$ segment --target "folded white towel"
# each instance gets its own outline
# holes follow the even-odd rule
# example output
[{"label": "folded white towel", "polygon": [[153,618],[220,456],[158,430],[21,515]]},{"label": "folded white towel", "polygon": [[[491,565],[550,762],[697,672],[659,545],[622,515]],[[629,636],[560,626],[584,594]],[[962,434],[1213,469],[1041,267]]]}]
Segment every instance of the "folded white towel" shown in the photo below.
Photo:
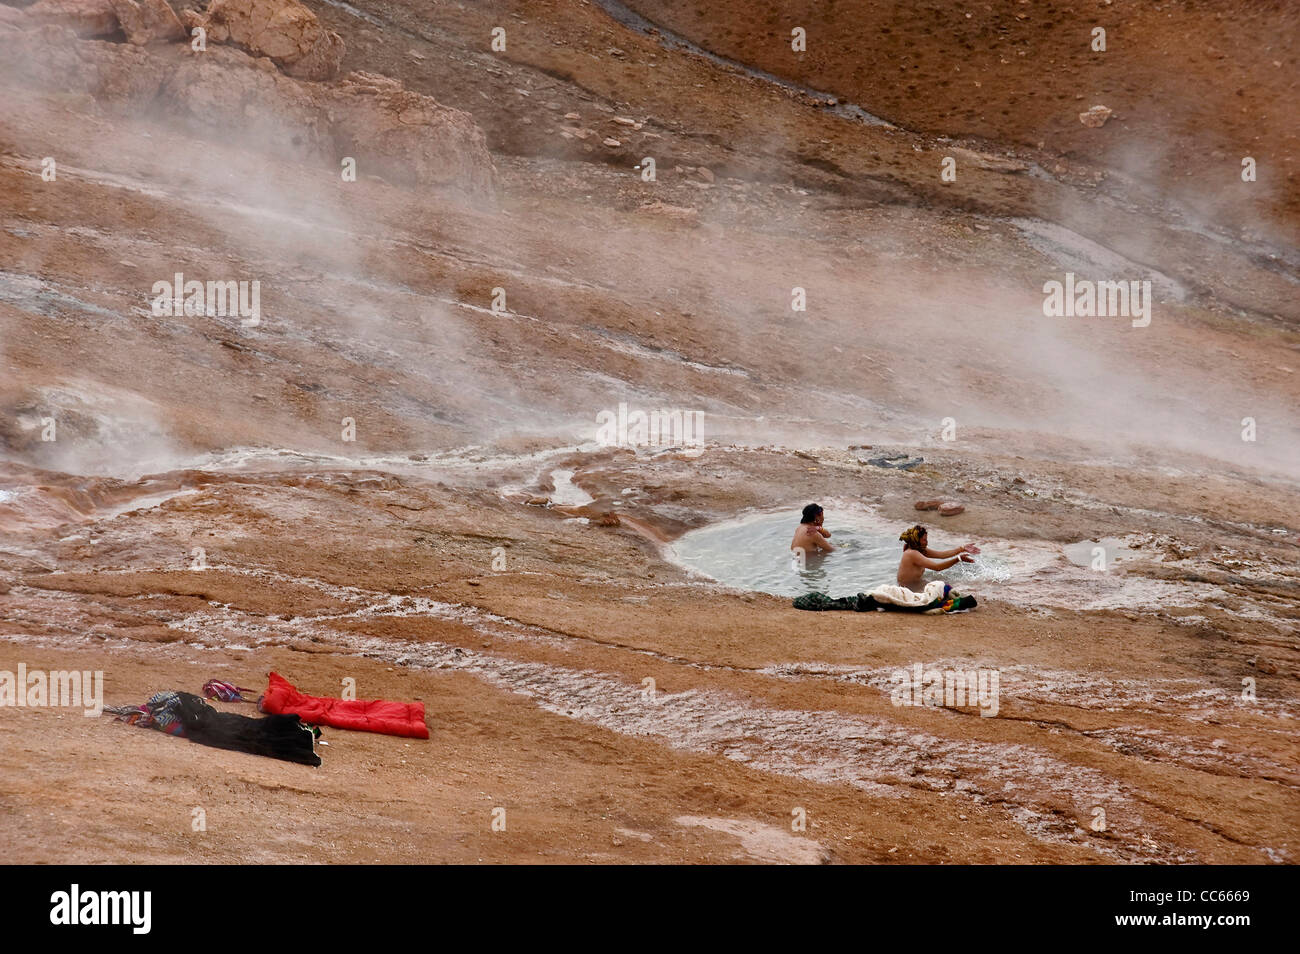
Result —
[{"label": "folded white towel", "polygon": [[917,592],[896,584],[883,584],[872,590],[870,594],[877,602],[903,606],[923,606],[943,597],[945,584],[943,580],[932,580],[927,584],[922,592]]}]

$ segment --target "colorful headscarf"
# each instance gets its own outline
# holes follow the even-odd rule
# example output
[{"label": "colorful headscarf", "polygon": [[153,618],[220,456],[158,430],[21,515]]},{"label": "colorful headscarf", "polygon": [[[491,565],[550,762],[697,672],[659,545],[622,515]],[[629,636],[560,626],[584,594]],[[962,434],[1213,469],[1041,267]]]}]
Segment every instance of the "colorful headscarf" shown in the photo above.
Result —
[{"label": "colorful headscarf", "polygon": [[920,548],[922,539],[927,535],[927,531],[925,527],[921,525],[915,525],[902,533],[899,538],[905,545],[905,549],[910,548]]}]

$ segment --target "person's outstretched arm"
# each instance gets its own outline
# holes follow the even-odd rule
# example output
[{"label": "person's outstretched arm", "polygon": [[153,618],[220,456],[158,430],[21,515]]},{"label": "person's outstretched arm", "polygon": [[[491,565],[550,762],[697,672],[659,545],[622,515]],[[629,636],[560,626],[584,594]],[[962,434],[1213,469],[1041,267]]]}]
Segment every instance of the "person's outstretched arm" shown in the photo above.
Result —
[{"label": "person's outstretched arm", "polygon": [[935,550],[928,548],[925,551],[925,556],[936,559],[946,559],[959,556],[963,553],[969,553],[974,554],[979,552],[979,548],[971,543],[948,550]]},{"label": "person's outstretched arm", "polygon": [[958,551],[950,556],[942,557],[937,557],[924,556],[920,557],[920,562],[927,568],[933,570],[944,570],[956,565],[958,562],[968,562],[966,551]]}]

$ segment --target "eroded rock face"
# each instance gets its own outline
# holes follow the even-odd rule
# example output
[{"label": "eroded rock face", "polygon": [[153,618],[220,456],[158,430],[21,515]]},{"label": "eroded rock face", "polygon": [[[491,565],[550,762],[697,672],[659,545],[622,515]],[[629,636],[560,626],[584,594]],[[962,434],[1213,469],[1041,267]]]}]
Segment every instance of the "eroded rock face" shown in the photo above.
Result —
[{"label": "eroded rock face", "polygon": [[185,36],[186,32],[176,14],[165,0],[110,0],[111,7],[129,42],[137,45],[176,40]]},{"label": "eroded rock face", "polygon": [[75,28],[63,25],[45,25],[32,29],[29,22],[23,30],[0,34],[0,83],[8,81],[39,89],[87,95],[97,103],[109,107],[127,106],[132,103],[143,105],[157,93],[161,78],[161,60],[156,60],[135,45],[79,40]]},{"label": "eroded rock face", "polygon": [[353,72],[330,94],[330,111],[336,118],[335,143],[341,153],[357,157],[360,172],[433,184],[450,184],[454,181],[474,195],[491,194],[494,176],[484,134],[469,114],[443,106],[431,97],[405,89],[398,80],[369,73]]},{"label": "eroded rock face", "polygon": [[107,37],[122,30],[131,44],[139,45],[183,39],[194,27],[203,27],[211,44],[232,43],[256,57],[267,57],[293,78],[321,81],[336,77],[346,47],[339,35],[324,28],[314,13],[297,0],[213,0],[204,15],[187,9],[178,17],[166,0],[40,0],[28,9],[0,16],[0,26],[12,25],[25,29],[50,24],[69,28],[82,38]]},{"label": "eroded rock face", "polygon": [[200,53],[181,43],[146,50],[138,45],[78,40],[68,27],[47,26],[32,30],[0,33],[0,80],[41,89],[86,94],[104,111],[130,116],[150,112],[209,139],[245,143],[251,149],[293,160],[318,162],[337,171],[343,156],[355,157],[359,174],[376,174],[392,182],[455,190],[478,202],[493,195],[494,171],[483,133],[468,114],[442,105],[430,97],[405,89],[398,80],[373,74],[353,72],[336,85],[301,82],[278,71],[266,57],[254,58],[233,47],[213,46]]},{"label": "eroded rock face", "polygon": [[207,11],[205,23],[210,38],[216,42],[230,42],[257,56],[269,57],[290,75],[301,79],[326,80],[337,75],[345,48],[341,36],[325,29],[313,12],[296,0],[213,0]]},{"label": "eroded rock face", "polygon": [[119,25],[118,19],[110,0],[40,0],[23,12],[21,23],[36,26],[52,24],[71,29],[78,37],[92,37],[107,36],[117,32]]}]

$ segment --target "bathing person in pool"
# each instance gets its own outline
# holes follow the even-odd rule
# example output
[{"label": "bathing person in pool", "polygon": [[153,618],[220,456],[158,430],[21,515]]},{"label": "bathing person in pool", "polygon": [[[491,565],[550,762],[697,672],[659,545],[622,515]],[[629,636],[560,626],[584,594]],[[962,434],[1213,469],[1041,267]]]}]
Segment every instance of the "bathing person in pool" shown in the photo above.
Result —
[{"label": "bathing person in pool", "polygon": [[947,569],[961,562],[971,562],[980,551],[977,546],[970,544],[948,550],[932,550],[928,548],[927,528],[917,524],[904,532],[899,539],[905,544],[897,575],[897,584],[920,593],[924,588],[923,577],[926,569],[938,571]]},{"label": "bathing person in pool", "polygon": [[803,508],[801,522],[795,532],[791,547],[792,551],[803,551],[805,555],[817,552],[833,553],[834,547],[828,542],[831,532],[822,528],[824,513],[822,506],[815,504],[810,504]]}]

